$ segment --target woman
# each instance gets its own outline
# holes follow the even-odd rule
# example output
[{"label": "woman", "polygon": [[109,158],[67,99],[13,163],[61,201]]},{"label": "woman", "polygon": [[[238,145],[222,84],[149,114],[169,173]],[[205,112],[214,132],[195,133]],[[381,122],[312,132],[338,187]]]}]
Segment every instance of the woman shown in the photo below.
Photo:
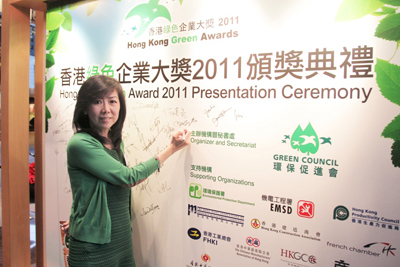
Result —
[{"label": "woman", "polygon": [[126,167],[121,133],[126,115],[126,105],[123,91],[118,81],[113,78],[101,75],[89,77],[79,90],[73,118],[73,125],[75,133],[68,143],[67,150],[67,162],[71,185],[73,200],[69,222],[64,225],[70,236],[69,253],[69,266],[114,266],[135,266],[133,254],[132,235],[130,209],[131,187],[146,178],[159,168],[161,164],[177,151],[187,146],[189,142],[190,132],[177,132],[173,137],[168,147],[156,156],[132,168]]}]

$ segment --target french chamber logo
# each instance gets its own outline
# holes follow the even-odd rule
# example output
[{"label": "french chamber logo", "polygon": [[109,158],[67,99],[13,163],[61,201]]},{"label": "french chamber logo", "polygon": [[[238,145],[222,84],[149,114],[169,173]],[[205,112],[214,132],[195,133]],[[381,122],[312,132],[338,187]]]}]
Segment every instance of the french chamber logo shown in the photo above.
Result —
[{"label": "french chamber logo", "polygon": [[308,218],[313,218],[314,216],[315,211],[315,207],[314,203],[310,201],[300,200],[298,203],[298,207],[297,211],[299,216],[301,217]]},{"label": "french chamber logo", "polygon": [[201,184],[191,183],[189,187],[189,194],[191,198],[201,199],[202,197],[202,186],[200,185]]},{"label": "french chamber logo", "polygon": [[371,243],[364,246],[364,248],[368,248],[375,245],[380,246],[382,247],[383,245],[382,253],[385,253],[387,257],[388,256],[390,255],[395,256],[394,250],[395,252],[396,248],[392,247],[393,246],[389,243],[385,242],[373,242],[375,243]]},{"label": "french chamber logo", "polygon": [[197,240],[201,238],[201,232],[196,228],[189,228],[187,232],[189,237],[192,239]]},{"label": "french chamber logo", "polygon": [[311,152],[311,154],[315,154],[318,151],[319,147],[319,139],[317,134],[311,124],[310,122],[304,130],[303,130],[300,125],[298,126],[292,135],[291,140],[291,147],[294,149],[303,153],[307,153],[308,156]]},{"label": "french chamber logo", "polygon": [[334,212],[333,219],[337,219],[338,220],[343,221],[347,219],[348,219],[349,215],[349,210],[344,206],[337,206],[334,210]]}]

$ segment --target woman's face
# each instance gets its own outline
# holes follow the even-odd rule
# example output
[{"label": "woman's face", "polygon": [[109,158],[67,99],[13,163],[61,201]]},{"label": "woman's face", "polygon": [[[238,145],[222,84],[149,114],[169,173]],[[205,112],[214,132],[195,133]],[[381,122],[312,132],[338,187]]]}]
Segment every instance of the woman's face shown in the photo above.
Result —
[{"label": "woman's face", "polygon": [[88,114],[91,126],[92,127],[97,130],[99,134],[105,137],[108,137],[108,133],[112,125],[118,120],[120,108],[120,103],[117,91],[115,89],[103,98],[96,99],[94,102],[90,104],[87,110],[87,114]]}]

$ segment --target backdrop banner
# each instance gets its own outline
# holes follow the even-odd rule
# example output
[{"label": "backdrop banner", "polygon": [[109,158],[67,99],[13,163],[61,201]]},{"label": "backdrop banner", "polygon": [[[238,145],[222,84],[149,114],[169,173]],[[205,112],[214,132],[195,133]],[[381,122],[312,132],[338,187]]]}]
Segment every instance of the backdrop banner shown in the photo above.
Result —
[{"label": "backdrop banner", "polygon": [[189,266],[215,267],[220,266],[375,266],[400,267],[400,209],[396,206],[400,201],[400,54],[398,47],[400,36],[399,0],[354,0],[332,1],[310,0],[249,0],[245,1],[211,0],[192,1],[184,0],[104,0],[79,2],[63,6],[49,6],[47,15],[46,150],[46,192],[47,260],[49,266],[64,266],[65,245],[60,238],[59,222],[69,219],[72,197],[66,163],[66,145],[73,134],[72,117],[79,88],[91,75],[104,74],[118,79],[125,92],[128,111],[123,134],[128,165],[133,166],[154,156],[166,147],[174,132],[185,129],[191,131],[191,146],[171,157],[158,172],[132,190],[134,252],[137,265],[154,267]]}]

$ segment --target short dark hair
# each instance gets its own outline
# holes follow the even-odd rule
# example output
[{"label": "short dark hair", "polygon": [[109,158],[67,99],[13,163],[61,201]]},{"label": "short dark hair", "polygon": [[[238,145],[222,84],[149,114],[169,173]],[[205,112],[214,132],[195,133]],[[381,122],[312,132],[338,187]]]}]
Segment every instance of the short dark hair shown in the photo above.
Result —
[{"label": "short dark hair", "polygon": [[90,126],[90,122],[89,117],[86,113],[89,106],[91,104],[97,99],[102,98],[116,89],[119,98],[120,106],[119,117],[115,124],[112,126],[108,136],[113,143],[115,149],[120,153],[120,147],[122,140],[122,130],[126,115],[126,104],[123,90],[119,82],[114,78],[103,75],[96,75],[90,77],[84,82],[79,91],[73,117],[73,128],[76,133],[83,132],[87,133],[99,140],[102,144],[106,144],[106,138],[102,136]]}]

